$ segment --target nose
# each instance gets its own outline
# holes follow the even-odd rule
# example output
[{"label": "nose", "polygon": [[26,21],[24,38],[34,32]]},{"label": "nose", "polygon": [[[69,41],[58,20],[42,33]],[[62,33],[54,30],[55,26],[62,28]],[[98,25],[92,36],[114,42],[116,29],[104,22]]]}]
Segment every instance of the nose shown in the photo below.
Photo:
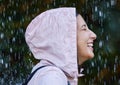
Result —
[{"label": "nose", "polygon": [[97,37],[97,36],[94,32],[90,30],[90,36],[94,41]]}]

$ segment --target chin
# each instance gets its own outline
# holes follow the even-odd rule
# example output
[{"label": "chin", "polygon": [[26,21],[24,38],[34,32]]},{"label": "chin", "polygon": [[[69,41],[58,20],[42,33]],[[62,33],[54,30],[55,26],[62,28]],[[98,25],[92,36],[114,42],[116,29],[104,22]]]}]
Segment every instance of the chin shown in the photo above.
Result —
[{"label": "chin", "polygon": [[94,53],[92,53],[88,55],[89,60],[90,59],[94,58]]},{"label": "chin", "polygon": [[[89,59],[94,58],[94,52],[90,50],[88,50],[88,52],[86,53]],[[88,53],[88,54],[87,54]]]}]

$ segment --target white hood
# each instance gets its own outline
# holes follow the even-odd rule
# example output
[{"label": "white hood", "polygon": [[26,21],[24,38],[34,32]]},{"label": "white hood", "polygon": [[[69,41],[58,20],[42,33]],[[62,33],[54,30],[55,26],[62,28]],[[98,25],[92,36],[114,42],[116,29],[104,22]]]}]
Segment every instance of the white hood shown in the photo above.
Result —
[{"label": "white hood", "polygon": [[77,30],[76,23],[77,25],[76,18],[76,9],[74,8],[68,7],[70,8],[60,8],[49,10],[45,12],[44,12],[39,15],[34,19],[32,21],[28,26],[25,35],[26,41],[35,58],[41,60],[43,59],[48,61],[52,63],[56,66],[63,70],[66,73],[70,76],[74,78],[78,75],[77,58],[77,47],[76,30]]}]

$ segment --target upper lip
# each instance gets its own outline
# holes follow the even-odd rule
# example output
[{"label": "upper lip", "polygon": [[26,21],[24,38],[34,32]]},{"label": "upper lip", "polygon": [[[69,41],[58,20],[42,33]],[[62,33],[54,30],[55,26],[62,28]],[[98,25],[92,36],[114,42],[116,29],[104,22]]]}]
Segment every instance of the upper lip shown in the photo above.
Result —
[{"label": "upper lip", "polygon": [[90,43],[93,43],[93,41],[89,42],[88,41],[88,45]]},{"label": "upper lip", "polygon": [[92,47],[93,46],[93,42],[88,42],[87,45]]}]

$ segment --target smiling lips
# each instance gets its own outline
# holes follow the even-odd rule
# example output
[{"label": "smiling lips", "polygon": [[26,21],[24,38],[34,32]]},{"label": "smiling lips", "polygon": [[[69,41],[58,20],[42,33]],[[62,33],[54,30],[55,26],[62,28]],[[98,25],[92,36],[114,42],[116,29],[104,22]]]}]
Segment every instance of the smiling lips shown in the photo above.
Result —
[{"label": "smiling lips", "polygon": [[91,42],[86,45],[93,51],[93,42]]}]

